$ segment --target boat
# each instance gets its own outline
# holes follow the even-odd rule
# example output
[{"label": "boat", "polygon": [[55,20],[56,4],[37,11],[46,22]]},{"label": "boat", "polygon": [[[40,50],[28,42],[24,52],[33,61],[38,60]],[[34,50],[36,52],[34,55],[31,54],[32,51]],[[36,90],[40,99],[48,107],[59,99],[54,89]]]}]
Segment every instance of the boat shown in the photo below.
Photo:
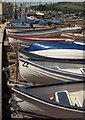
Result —
[{"label": "boat", "polygon": [[62,33],[70,33],[68,32],[73,33],[81,33],[82,31],[82,27],[76,26],[72,27],[69,27],[61,28]]},{"label": "boat", "polygon": [[50,19],[50,22],[55,25],[63,25],[64,23],[60,18],[56,18],[54,17]]},{"label": "boat", "polygon": [[85,35],[82,31],[82,33],[64,33],[61,35],[66,36],[67,36],[75,38],[76,41],[79,42],[84,42],[85,44]]},{"label": "boat", "polygon": [[26,32],[27,31],[23,32],[25,31],[21,32],[22,31],[18,32],[13,32],[8,34],[9,37],[10,35],[10,34],[22,36],[26,36],[24,37],[29,36],[39,36],[43,35],[44,36],[48,36],[50,33],[51,37],[53,35],[54,37],[54,35],[58,36],[61,35],[61,31],[58,27],[58,29],[55,27],[48,27],[50,28],[40,29],[34,30],[30,30]]},{"label": "boat", "polygon": [[37,24],[30,25],[32,24],[25,24],[27,25],[23,25],[11,26],[7,26],[6,28],[6,32],[7,36],[9,33],[16,32],[29,32],[29,30],[43,29],[47,29],[45,27]]},{"label": "boat", "polygon": [[35,58],[42,59],[54,59],[59,60],[63,60],[67,61],[65,60],[78,61],[84,61],[85,57],[84,59],[85,49],[85,45],[76,44],[74,43],[58,42],[36,42],[29,46],[23,47],[19,49],[19,53],[20,53],[25,56],[29,56],[30,53],[30,56]]},{"label": "boat", "polygon": [[[16,87],[12,88],[13,94],[14,92],[13,100],[17,102],[16,103],[20,111],[24,113],[28,114],[30,113],[35,114],[40,116],[40,118],[44,117],[53,118],[63,118],[61,119],[68,118],[74,118],[83,119],[84,118],[85,110],[85,91],[83,87],[85,86],[85,81],[81,81],[77,82],[74,82],[58,83],[42,85],[28,86]],[[42,80],[43,82],[43,79]]]},{"label": "boat", "polygon": [[41,28],[42,27],[43,29],[43,26],[42,26],[35,22],[38,22],[36,20],[22,19],[15,19],[13,20],[12,20],[8,26],[6,28],[6,33],[8,34],[10,32],[14,32],[18,31],[29,30],[31,28],[30,24],[34,24],[33,25],[34,30],[36,28]]},{"label": "boat", "polygon": [[[43,36],[43,37],[54,37],[54,36],[60,36],[61,34],[60,30],[57,30],[57,28],[54,27],[51,27],[51,28],[44,28],[44,29],[42,28],[42,29],[37,29],[35,30],[36,29],[28,30],[27,32],[26,31],[12,32],[12,33],[10,33],[7,35],[9,42],[11,45],[16,46],[17,45],[17,43],[20,43],[20,44],[24,42],[22,42],[23,36],[25,39],[26,37],[42,37]],[[23,41],[25,41],[25,44],[27,41],[24,40]],[[17,41],[16,40],[17,39]],[[18,41],[18,42],[17,42]],[[20,42],[21,42],[21,43]]]},{"label": "boat", "polygon": [[50,35],[50,34],[46,37],[42,35],[40,36],[34,36],[28,37],[16,35],[11,34],[7,37],[9,37],[9,42],[12,46],[25,45],[31,45],[32,43],[39,42],[74,42],[75,39],[73,37],[63,36],[56,36],[56,34],[53,36]]},{"label": "boat", "polygon": [[67,62],[65,61],[61,62],[56,60],[48,60],[50,59],[46,60],[48,59],[42,60],[34,58],[35,59],[33,59],[29,57],[30,58],[24,58],[20,56],[19,59],[19,71],[20,75],[22,78],[24,80],[28,82],[30,82],[35,84],[39,83],[37,84],[45,84],[57,82],[57,83],[70,81],[74,81],[85,80],[85,76],[84,67],[83,69],[84,64],[83,63],[79,63],[69,62],[71,61]]},{"label": "boat", "polygon": [[39,19],[34,16],[28,16],[26,17],[28,21],[29,19],[29,23],[30,21],[33,22],[39,22]]}]

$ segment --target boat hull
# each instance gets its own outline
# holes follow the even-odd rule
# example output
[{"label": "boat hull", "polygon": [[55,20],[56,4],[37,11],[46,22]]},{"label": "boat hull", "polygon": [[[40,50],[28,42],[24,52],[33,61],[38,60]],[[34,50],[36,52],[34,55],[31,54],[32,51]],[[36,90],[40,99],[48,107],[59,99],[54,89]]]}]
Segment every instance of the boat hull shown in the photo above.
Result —
[{"label": "boat hull", "polygon": [[[81,118],[83,119],[85,112],[77,109],[73,109],[69,107],[64,107],[66,106],[58,105],[56,102],[55,104],[53,103],[49,100],[47,100],[44,98],[42,97],[48,95],[48,92],[50,96],[50,93],[58,90],[66,90],[66,89],[70,92],[77,92],[82,90],[83,85],[78,86],[77,84],[76,87],[74,83],[74,86],[72,83],[69,87],[69,85],[58,87],[59,86],[54,86],[57,88],[55,89],[51,86],[50,88],[49,85],[42,86],[43,87],[38,87],[36,86],[31,88],[30,90],[29,86],[27,89],[23,90],[23,87],[21,91],[16,89],[13,89],[14,92],[16,96],[15,95],[15,99],[17,102],[22,111],[26,112],[27,113],[32,112],[30,113],[34,113],[38,115],[41,115],[41,119],[43,115],[45,117],[58,118]],[[48,86],[48,88],[46,87]],[[29,92],[26,92],[27,91]]]},{"label": "boat hull", "polygon": [[[20,58],[19,61],[19,69],[21,77],[25,80],[29,82],[43,84],[57,82],[75,81],[78,81],[82,79],[83,81],[85,78],[81,73],[80,74],[79,68],[83,67],[83,63],[82,65],[80,64],[81,65],[77,64],[71,64],[70,62],[70,67],[68,62],[68,64],[66,63],[59,63],[41,61],[41,62],[36,60],[33,62],[30,60],[26,60],[22,58]],[[56,67],[60,65],[61,67],[61,64],[62,64],[62,70],[60,70]],[[67,69],[70,68],[70,70]],[[73,73],[72,71],[73,69]]]},{"label": "boat hull", "polygon": [[[59,106],[54,106],[49,104],[42,101],[39,102],[39,101],[29,96],[28,97],[27,99],[24,95],[24,98],[23,95],[17,94],[17,98],[16,96],[17,101],[22,101],[21,103],[19,102],[19,105],[22,111],[30,113],[30,112],[33,113],[38,114],[36,115],[41,115],[41,119],[43,115],[43,117],[59,118],[83,118],[83,114],[85,113],[81,112],[81,113],[77,111],[71,111],[68,109],[62,108],[60,107],[59,109]],[[60,114],[61,113],[63,114]]]},{"label": "boat hull", "polygon": [[14,35],[8,36],[9,43],[13,46],[17,46],[21,44],[22,45],[31,45],[32,43],[39,42],[74,42],[74,38],[70,37],[60,36],[60,32],[59,34],[55,35],[57,34],[51,35],[52,34],[48,35],[42,36],[44,35],[38,36],[27,37],[23,36],[16,36]]},{"label": "boat hull", "polygon": [[36,42],[38,43],[34,43],[29,47],[27,46],[19,49],[19,53],[23,55],[21,56],[25,56],[29,57],[29,55],[33,58],[42,59],[40,60],[45,59],[50,59],[54,60],[52,59],[61,60],[65,60],[65,61],[67,60],[77,62],[77,61],[82,62],[84,61],[85,47],[85,45],[76,44],[72,43],[60,42]]},{"label": "boat hull", "polygon": [[61,31],[64,33],[81,33],[82,31],[82,27],[77,27],[79,26],[75,27],[77,26],[73,27],[61,28]]}]

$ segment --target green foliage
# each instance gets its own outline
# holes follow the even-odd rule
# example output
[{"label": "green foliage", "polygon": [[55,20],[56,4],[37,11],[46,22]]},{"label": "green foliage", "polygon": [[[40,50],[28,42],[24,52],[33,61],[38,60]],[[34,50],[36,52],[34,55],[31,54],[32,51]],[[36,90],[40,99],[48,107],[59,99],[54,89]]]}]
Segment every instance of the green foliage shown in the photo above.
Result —
[{"label": "green foliage", "polygon": [[39,10],[43,10],[43,11],[47,10],[51,10],[52,12],[52,10],[58,12],[56,11],[61,11],[67,13],[81,12],[83,12],[85,8],[84,5],[85,7],[85,2],[60,2],[56,3],[46,4],[42,5],[42,4],[38,6],[36,6],[36,9]]}]

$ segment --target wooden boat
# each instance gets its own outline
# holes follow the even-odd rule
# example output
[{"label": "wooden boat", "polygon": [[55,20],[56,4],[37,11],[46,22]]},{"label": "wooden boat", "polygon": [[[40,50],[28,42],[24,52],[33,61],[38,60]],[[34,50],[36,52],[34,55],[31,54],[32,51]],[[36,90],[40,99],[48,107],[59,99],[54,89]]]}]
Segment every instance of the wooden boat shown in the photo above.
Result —
[{"label": "wooden boat", "polygon": [[73,82],[67,83],[69,82],[63,83],[59,83],[43,85],[33,86],[25,86],[12,88],[12,90],[14,93],[14,99],[12,99],[18,102],[16,102],[21,111],[23,111],[25,113],[32,113],[38,115],[40,115],[40,118],[44,117],[55,118],[75,118],[82,119],[84,118],[85,110],[85,90],[83,88],[84,84],[85,86],[85,81],[81,81],[77,82]]},{"label": "wooden boat", "polygon": [[84,59],[85,49],[85,45],[76,44],[72,43],[60,42],[36,42],[38,43],[34,43],[29,47],[24,47],[19,49],[19,53],[21,53],[25,56],[29,56],[29,53],[32,57],[36,58],[41,59],[52,59],[63,60],[67,61],[65,60],[78,61],[84,61],[85,57]]},{"label": "wooden boat", "polygon": [[[43,84],[57,82],[61,83],[59,82],[74,81],[78,81],[82,79],[83,81],[85,78],[85,73],[83,68],[84,64],[80,63],[68,62],[68,63],[64,61],[65,62],[62,62],[54,60],[42,60],[38,59],[24,58],[20,57],[19,60],[19,71],[22,78],[26,81],[31,82],[37,84],[35,83]],[[84,72],[81,72],[82,71]]]},{"label": "wooden boat", "polygon": [[47,36],[46,37],[42,35],[40,36],[35,36],[29,37],[21,36],[10,34],[9,37],[9,43],[14,46],[18,45],[16,46],[21,45],[31,45],[32,43],[39,42],[74,42],[75,39],[71,37],[65,36],[56,36],[56,34],[53,36],[50,35],[50,34]]}]

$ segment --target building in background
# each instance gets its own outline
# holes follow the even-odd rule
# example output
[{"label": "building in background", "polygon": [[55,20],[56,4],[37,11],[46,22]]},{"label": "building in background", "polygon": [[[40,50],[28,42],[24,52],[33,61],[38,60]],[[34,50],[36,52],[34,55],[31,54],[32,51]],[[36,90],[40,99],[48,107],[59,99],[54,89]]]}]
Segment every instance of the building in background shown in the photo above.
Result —
[{"label": "building in background", "polygon": [[17,3],[13,2],[0,2],[0,18],[13,19],[21,18],[25,18],[26,14],[28,11],[28,6],[26,6],[26,2],[21,2],[23,3],[15,2]]},{"label": "building in background", "polygon": [[13,16],[13,6],[14,8],[13,3],[7,2],[3,2],[2,5],[3,16],[8,19],[11,19]]},{"label": "building in background", "polygon": [[2,18],[11,19],[13,16],[13,7],[14,7],[13,3],[7,2],[0,2],[0,18]]},{"label": "building in background", "polygon": [[0,22],[1,24],[2,16],[2,3],[0,1]]}]

